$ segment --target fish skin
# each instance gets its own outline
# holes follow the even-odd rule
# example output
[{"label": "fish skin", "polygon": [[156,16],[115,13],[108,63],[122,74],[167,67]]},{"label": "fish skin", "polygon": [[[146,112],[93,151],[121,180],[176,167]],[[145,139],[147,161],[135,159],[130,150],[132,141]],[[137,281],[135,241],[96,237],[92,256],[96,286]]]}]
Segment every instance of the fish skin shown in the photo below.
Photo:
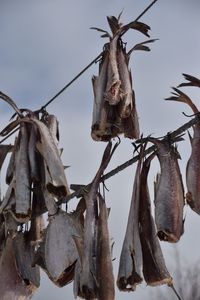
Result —
[{"label": "fish skin", "polygon": [[20,126],[19,138],[18,143],[16,148],[15,159],[15,178],[16,182],[15,189],[15,203],[16,201],[15,211],[16,217],[23,222],[25,222],[29,220],[31,212],[31,189],[30,172],[28,156],[28,131],[27,124],[26,124],[21,123]]},{"label": "fish skin", "polygon": [[149,141],[155,144],[157,148],[157,154],[160,164],[161,170],[161,174],[159,180],[154,202],[155,204],[155,221],[157,228],[157,232],[159,239],[173,243],[177,242],[180,238],[183,232],[183,210],[185,202],[184,199],[184,189],[181,175],[178,163],[178,156],[176,148],[170,144],[168,140],[163,140],[161,141],[155,138],[149,138]]},{"label": "fish skin", "polygon": [[73,280],[75,264],[78,258],[78,253],[72,236],[82,236],[82,227],[76,215],[66,213],[60,209],[54,216],[49,216],[49,223],[46,230],[43,245],[43,267],[52,282],[61,287],[69,283]]},{"label": "fish skin", "polygon": [[169,273],[166,266],[159,240],[156,234],[156,227],[151,212],[151,202],[150,197],[147,180],[151,161],[154,158],[155,154],[153,154],[146,159],[143,163],[141,174],[140,197],[139,219],[140,227],[140,238],[142,250],[143,262],[143,275],[147,285],[154,286],[165,284],[172,285],[172,278]]},{"label": "fish skin", "polygon": [[[200,158],[199,154],[200,140],[200,126],[198,123],[193,126],[193,137],[190,137],[191,145],[191,152],[186,168],[186,187],[187,185],[186,201],[193,211],[200,215],[200,184],[199,186],[200,178]],[[188,105],[192,110],[194,114],[198,114],[199,110],[193,102],[191,98],[177,88],[173,88],[174,92],[171,94],[175,95],[165,100],[171,100],[184,103]],[[191,82],[187,83],[180,84],[179,87],[183,86],[192,85],[192,84],[196,85],[198,79],[189,75],[184,74],[185,78]]]},{"label": "fish skin", "polygon": [[130,210],[129,211],[128,221],[124,240],[120,257],[119,268],[118,272],[117,285],[120,291],[133,291],[137,288],[135,287],[142,282],[142,255],[140,239],[139,234],[139,208],[140,186],[141,158],[137,165],[133,187]]},{"label": "fish skin", "polygon": [[39,168],[37,163],[39,154],[36,148],[36,145],[38,138],[37,126],[34,124],[29,124],[29,132],[28,151],[28,155],[30,167],[30,176],[32,181],[34,182],[38,182],[40,181],[40,177]]},{"label": "fish skin", "polygon": [[38,140],[36,145],[37,149],[40,153],[44,159],[49,175],[46,182],[46,186],[48,191],[58,197],[64,197],[70,194],[70,193],[66,177],[64,171],[63,165],[61,161],[58,149],[54,142],[54,141],[46,125],[42,122],[34,118],[31,118],[27,120],[23,120],[26,122],[31,122],[36,125],[38,130],[40,134],[40,141]]},{"label": "fish skin", "polygon": [[4,300],[14,300],[19,299],[23,300],[30,299],[30,297],[34,294],[36,290],[35,286],[30,285],[26,285],[21,277],[18,272],[16,265],[15,255],[14,251],[13,240],[11,237],[7,237],[5,245],[0,260],[0,274],[1,272],[0,281],[1,299]]},{"label": "fish skin", "polygon": [[38,266],[32,266],[35,251],[34,250],[35,246],[30,243],[29,242],[28,232],[19,232],[13,240],[13,247],[15,255],[16,265],[18,272],[18,273],[27,286],[30,286],[30,289],[34,289],[34,290],[40,286],[40,271]]},{"label": "fish skin", "polygon": [[109,50],[105,49],[102,56],[102,60],[99,66],[99,76],[94,76],[92,81],[93,83],[94,98],[93,109],[93,116],[91,134],[92,138],[97,141],[100,140],[106,141],[110,139],[111,135],[111,131],[107,122],[108,107],[105,103],[104,94],[106,87],[107,80],[108,60],[108,51]]},{"label": "fish skin", "polygon": [[97,246],[97,271],[98,293],[98,300],[115,300],[115,288],[113,270],[112,263],[111,250],[107,220],[108,220],[108,211],[106,206],[105,201],[101,195],[98,195],[99,201],[99,206],[100,210],[98,218],[98,223]]},{"label": "fish skin", "polygon": [[8,165],[6,172],[6,183],[9,185],[11,182],[13,177],[15,166],[15,155],[17,143],[18,136],[17,138],[15,138],[14,146],[12,151]]},{"label": "fish skin", "polygon": [[118,66],[117,55],[117,51],[119,39],[119,34],[115,34],[111,39],[109,45],[109,53],[108,72],[107,83],[105,92],[104,96],[106,101],[108,101],[109,105],[116,105],[119,103],[120,99],[120,89],[121,83]]},{"label": "fish skin", "polygon": [[91,183],[87,193],[85,194],[86,212],[84,224],[83,247],[83,252],[81,268],[80,285],[79,289],[81,294],[87,299],[95,299],[97,295],[96,264],[96,256],[97,234],[97,197],[99,185],[101,177],[111,158],[112,154],[111,150],[112,148],[112,144],[110,141],[106,146],[100,166],[92,182]]}]

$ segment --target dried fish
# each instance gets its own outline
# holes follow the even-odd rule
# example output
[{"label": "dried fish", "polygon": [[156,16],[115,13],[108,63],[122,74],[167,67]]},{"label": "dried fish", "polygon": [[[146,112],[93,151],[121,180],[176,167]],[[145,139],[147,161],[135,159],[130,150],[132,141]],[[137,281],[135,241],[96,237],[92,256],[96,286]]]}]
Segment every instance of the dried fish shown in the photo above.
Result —
[{"label": "dried fish", "polygon": [[28,221],[30,219],[31,209],[31,187],[30,172],[28,154],[28,129],[25,123],[21,123],[20,126],[19,138],[18,143],[16,148],[15,159],[15,182],[16,180],[15,189],[15,203],[16,201],[15,209],[15,213],[16,217],[19,221],[24,222]]},{"label": "dried fish", "polygon": [[30,290],[34,290],[39,287],[40,283],[40,274],[39,267],[37,266],[32,267],[34,256],[34,245],[30,244],[29,242],[29,238],[28,236],[29,232],[18,232],[17,236],[13,239],[13,247],[15,255],[16,265],[18,273]]},{"label": "dried fish", "polygon": [[110,300],[115,299],[114,279],[112,263],[111,250],[107,220],[108,220],[108,213],[105,201],[101,195],[100,194],[98,195],[99,201],[99,206],[100,210],[98,218],[98,224],[97,247],[97,271],[98,293],[98,299],[101,300],[105,300],[109,299]]},{"label": "dried fish", "polygon": [[[198,123],[193,126],[193,137],[190,137],[191,145],[192,149],[190,157],[187,163],[186,172],[186,183],[188,192],[187,192],[186,196],[186,200],[189,205],[193,211],[194,211],[198,214],[200,214],[200,184],[199,186],[200,178],[200,158],[199,154],[200,140],[200,124]],[[165,100],[172,100],[185,103],[191,108],[194,114],[200,113],[198,109],[191,99],[184,93],[178,89],[176,88],[172,88],[174,89],[173,96]],[[196,80],[193,80],[193,78],[187,77],[185,78],[189,80],[195,84],[196,84]],[[179,86],[190,85],[189,83],[188,83],[186,84],[182,84]]]},{"label": "dried fish", "polygon": [[142,255],[140,239],[139,234],[139,209],[140,187],[140,182],[141,162],[141,158],[140,158],[137,165],[134,182],[131,203],[126,231],[121,253],[118,274],[117,285],[119,290],[126,291],[133,291],[136,289],[136,285],[142,282]]},{"label": "dried fish", "polygon": [[188,82],[184,83],[182,83],[177,87],[192,86],[200,87],[200,79],[199,79],[196,77],[192,76],[188,74],[184,74],[183,72],[183,75]]},{"label": "dried fish", "polygon": [[177,149],[172,145],[168,139],[163,140],[159,140],[155,138],[150,137],[149,140],[156,145],[157,149],[157,155],[160,163],[161,169],[161,173],[158,184],[155,197],[155,220],[157,228],[157,233],[160,240],[171,242],[177,242],[180,238],[183,232],[183,218],[184,196],[184,190],[182,180],[182,178],[179,167],[178,162],[179,155]]},{"label": "dried fish", "polygon": [[11,182],[13,178],[15,166],[15,154],[17,145],[17,141],[18,137],[16,139],[15,137],[14,147],[13,147],[9,162],[6,172],[6,183],[9,185]]},{"label": "dried fish", "polygon": [[[40,263],[44,269],[51,280],[57,285],[61,287],[69,283],[73,280],[75,264],[78,258],[78,253],[74,241],[73,236],[82,236],[82,227],[79,221],[79,217],[74,213],[68,214],[60,209],[54,216],[49,216],[49,223],[45,231],[43,244],[40,249]],[[35,262],[38,263],[38,261]]]},{"label": "dried fish", "polygon": [[[148,36],[148,31],[150,27],[143,23],[139,22],[132,22],[124,26],[120,23],[119,18],[115,18],[113,15],[107,18],[112,32],[112,36],[107,32],[98,28],[92,28],[105,33],[102,37],[109,37],[109,43],[105,44],[99,68],[99,77],[93,77],[94,103],[93,109],[92,138],[95,140],[107,141],[112,138],[124,132],[125,137],[131,138],[139,138],[139,126],[135,100],[134,93],[132,90],[131,74],[128,68],[128,59],[132,51],[127,54],[122,42],[121,37],[130,28],[138,30]],[[149,47],[143,46],[145,50]],[[148,42],[154,41],[153,39]]]},{"label": "dried fish", "polygon": [[36,290],[36,286],[34,286],[28,282],[24,281],[20,275],[17,268],[16,264],[15,251],[14,253],[13,239],[10,237],[8,237],[5,244],[2,255],[0,259],[0,271],[1,275],[0,278],[0,283],[1,299],[6,300],[12,300],[21,299],[23,300],[28,299],[33,295]]},{"label": "dried fish", "polygon": [[81,268],[80,285],[79,289],[81,294],[87,299],[92,299],[96,298],[97,294],[97,287],[96,264],[96,258],[97,252],[96,254],[97,236],[97,220],[98,216],[97,205],[97,197],[98,189],[101,177],[110,160],[114,150],[116,149],[116,145],[111,152],[112,144],[111,142],[109,142],[104,152],[101,164],[88,190],[88,193],[85,194],[86,212],[84,226],[83,251]]},{"label": "dried fish", "polygon": [[167,269],[159,242],[159,240],[156,234],[156,229],[154,221],[151,212],[151,203],[148,186],[147,179],[151,161],[155,155],[154,153],[150,156],[144,162],[142,168],[141,174],[140,191],[139,219],[140,229],[140,238],[142,250],[143,264],[143,273],[145,281],[148,285],[153,286],[164,284],[172,285],[172,279]]}]

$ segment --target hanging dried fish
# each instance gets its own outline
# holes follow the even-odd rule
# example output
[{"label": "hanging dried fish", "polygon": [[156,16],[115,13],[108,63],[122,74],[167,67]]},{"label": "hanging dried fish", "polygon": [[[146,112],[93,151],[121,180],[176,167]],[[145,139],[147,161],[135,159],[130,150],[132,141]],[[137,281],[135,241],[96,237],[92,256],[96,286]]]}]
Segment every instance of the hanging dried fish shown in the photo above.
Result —
[{"label": "hanging dried fish", "polygon": [[24,222],[28,221],[30,219],[31,211],[31,187],[30,172],[28,154],[28,131],[27,124],[21,122],[20,127],[19,137],[16,149],[15,158],[15,199],[16,204],[15,205],[15,214],[18,221]]},{"label": "hanging dried fish", "polygon": [[81,296],[87,299],[95,299],[97,295],[97,286],[96,263],[96,258],[97,252],[96,254],[97,236],[97,220],[98,216],[97,203],[97,196],[100,180],[102,175],[110,160],[113,153],[116,148],[117,144],[111,152],[112,144],[111,142],[109,142],[104,152],[101,164],[89,188],[88,193],[85,194],[86,212],[84,226],[83,249],[82,261],[81,268],[80,283],[79,292]]},{"label": "hanging dried fish", "polygon": [[[192,149],[190,157],[187,163],[186,172],[186,183],[188,191],[186,195],[186,200],[192,210],[199,214],[200,214],[200,184],[199,186],[200,178],[200,158],[199,154],[200,140],[200,124],[198,123],[193,126],[193,137],[190,137],[191,145]],[[174,92],[172,97],[165,99],[168,100],[172,100],[185,103],[191,108],[194,114],[200,113],[198,109],[190,98],[184,93],[177,88],[173,88]],[[194,79],[188,75],[185,74],[186,79],[191,81],[191,83],[184,83],[179,86],[195,85],[198,83],[197,79]]]},{"label": "hanging dried fish", "polygon": [[18,137],[15,138],[14,146],[12,150],[12,151],[9,162],[6,172],[6,183],[9,185],[11,182],[13,178],[15,166],[15,154],[17,145],[17,141]]},{"label": "hanging dried fish", "polygon": [[132,84],[131,75],[128,66],[128,57],[131,53],[131,51],[128,55],[120,37],[131,28],[139,31],[148,36],[148,30],[150,29],[146,24],[139,22],[132,22],[123,26],[118,19],[113,16],[107,17],[107,19],[112,32],[112,36],[106,31],[94,27],[92,28],[104,33],[103,37],[109,37],[109,43],[105,44],[99,68],[99,77],[93,77],[94,100],[93,113],[92,130],[91,135],[94,140],[108,141],[109,139],[118,135],[124,133],[125,137],[134,138],[139,138],[139,126],[135,100],[134,93],[132,90]]},{"label": "hanging dried fish", "polygon": [[139,234],[139,209],[140,187],[140,182],[141,162],[141,158],[140,158],[137,165],[134,182],[130,209],[129,213],[127,226],[124,240],[120,257],[117,283],[119,290],[126,291],[133,291],[136,289],[136,285],[142,282],[142,256],[140,239]]},{"label": "hanging dried fish", "polygon": [[[157,149],[157,155],[160,163],[161,169],[161,174],[159,179],[158,186],[155,197],[155,220],[157,228],[157,233],[160,240],[171,242],[177,242],[180,238],[183,232],[183,218],[184,196],[184,190],[182,181],[182,177],[180,171],[178,163],[179,154],[176,148],[172,146],[169,139],[161,140],[154,138],[149,137],[149,140],[156,145]],[[179,140],[183,140],[180,137]]]},{"label": "hanging dried fish", "polygon": [[200,79],[199,79],[196,77],[192,76],[188,74],[184,74],[183,72],[183,75],[188,82],[184,83],[182,83],[177,87],[191,86],[200,87]]},{"label": "hanging dried fish", "polygon": [[36,290],[36,286],[33,285],[28,282],[24,281],[22,277],[20,275],[17,268],[15,254],[13,244],[13,240],[11,237],[7,237],[7,239],[0,260],[0,272],[1,274],[0,279],[0,283],[1,299],[5,300],[28,299],[33,295]]},{"label": "hanging dried fish", "polygon": [[37,266],[32,267],[34,256],[34,245],[32,245],[29,241],[29,235],[28,237],[29,232],[18,232],[17,236],[13,239],[13,247],[15,255],[16,265],[18,273],[23,280],[26,285],[30,290],[34,290],[38,288],[40,284],[40,274],[39,267]]},{"label": "hanging dried fish", "polygon": [[148,285],[153,286],[164,284],[172,285],[172,279],[166,267],[164,259],[157,235],[156,234],[156,229],[154,221],[151,212],[151,203],[148,186],[147,179],[151,161],[155,155],[155,153],[147,158],[143,164],[141,173],[140,192],[139,218],[140,230],[140,238],[142,250],[143,264],[143,273],[145,281]]},{"label": "hanging dried fish", "polygon": [[110,300],[115,299],[114,279],[112,263],[111,250],[109,235],[108,224],[107,225],[108,215],[107,208],[105,202],[105,201],[101,195],[100,194],[98,195],[99,201],[99,206],[100,210],[98,218],[98,224],[97,247],[97,271],[98,293],[98,299],[101,300],[105,300],[109,299]]}]

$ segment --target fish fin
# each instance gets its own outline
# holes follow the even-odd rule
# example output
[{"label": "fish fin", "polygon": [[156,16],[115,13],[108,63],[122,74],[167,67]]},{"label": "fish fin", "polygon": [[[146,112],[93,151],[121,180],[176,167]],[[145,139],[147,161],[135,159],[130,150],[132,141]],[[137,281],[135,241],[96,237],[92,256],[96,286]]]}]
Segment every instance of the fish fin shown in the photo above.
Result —
[{"label": "fish fin", "polygon": [[151,43],[159,39],[151,39],[146,41],[145,41],[137,44],[128,51],[127,56],[129,57],[133,51],[139,50],[146,51],[150,51],[151,49],[147,46],[146,45],[147,43]]},{"label": "fish fin", "polygon": [[187,131],[191,145],[192,145],[193,139],[189,131]]},{"label": "fish fin", "polygon": [[152,28],[146,24],[142,22],[136,21],[132,21],[134,22],[131,22],[123,26],[122,29],[124,33],[130,29],[133,29],[139,31],[148,37],[150,37],[149,34],[149,30]]},{"label": "fish fin", "polygon": [[196,77],[192,76],[188,74],[183,73],[182,76],[183,74],[184,78],[189,82],[182,83],[179,85],[177,86],[180,87],[189,86],[193,86],[200,87],[200,79],[199,79]]},{"label": "fish fin", "polygon": [[174,92],[172,92],[172,96],[167,98],[165,98],[165,100],[176,101],[185,103],[189,105],[192,110],[195,114],[199,112],[199,110],[198,109],[189,96],[182,92],[180,89],[173,87]]}]

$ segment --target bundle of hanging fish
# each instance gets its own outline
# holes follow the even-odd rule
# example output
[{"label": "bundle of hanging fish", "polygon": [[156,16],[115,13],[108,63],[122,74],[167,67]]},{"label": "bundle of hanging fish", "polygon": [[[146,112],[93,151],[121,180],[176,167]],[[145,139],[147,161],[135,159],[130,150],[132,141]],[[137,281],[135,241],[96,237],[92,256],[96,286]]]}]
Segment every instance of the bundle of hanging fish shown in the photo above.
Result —
[{"label": "bundle of hanging fish", "polygon": [[[155,153],[151,154],[144,162],[143,160],[144,148],[141,148],[140,157],[137,165],[134,182],[131,203],[126,231],[121,253],[119,266],[117,284],[120,291],[134,291],[138,284],[142,283],[143,278],[148,285],[155,286],[165,284],[172,288],[179,300],[180,297],[174,288],[172,278],[167,269],[160,245],[158,237],[156,233],[157,229],[151,213],[151,203],[147,180],[151,161],[155,155]],[[168,217],[169,223],[173,221],[171,217]],[[165,213],[167,216],[168,212],[166,209]],[[174,209],[171,206],[171,211]],[[162,211],[163,218],[165,219]],[[165,193],[166,196],[167,191]]]},{"label": "bundle of hanging fish", "polygon": [[[194,211],[198,214],[200,214],[200,158],[199,154],[200,144],[200,124],[196,123],[193,127],[193,136],[189,135],[190,140],[192,149],[190,157],[187,163],[186,174],[186,183],[187,189],[186,200],[188,204],[191,208]],[[194,115],[198,115],[199,111],[198,109],[189,96],[188,96],[179,89],[177,88],[173,88],[172,96],[165,100],[172,100],[185,103],[192,109]],[[193,76],[187,74],[183,74],[185,78],[188,82],[183,83],[178,86],[180,87],[189,86],[193,86],[200,87],[200,79]]]},{"label": "bundle of hanging fish", "polygon": [[[39,285],[39,267],[36,265],[42,248],[44,251],[43,261],[44,269],[51,280],[56,284],[60,286],[64,285],[71,281],[73,277],[74,264],[78,256],[72,235],[80,235],[82,231],[81,223],[77,222],[78,216],[74,214],[69,214],[63,211],[58,207],[57,202],[70,194],[69,189],[62,162],[60,157],[61,152],[58,148],[59,133],[58,128],[58,122],[55,116],[44,112],[40,118],[38,113],[27,110],[19,110],[14,101],[4,94],[0,92],[0,98],[6,101],[15,109],[17,117],[0,133],[3,137],[19,125],[19,133],[15,140],[14,146],[0,146],[1,165],[8,152],[12,152],[6,174],[6,182],[8,186],[6,193],[1,202],[0,209],[1,225],[4,231],[2,236],[0,263],[1,274],[0,285],[1,293],[5,299],[16,299],[15,297],[18,293],[27,297],[31,295]],[[47,209],[49,216],[47,229],[44,224],[43,214]],[[67,251],[62,255],[64,248]],[[35,258],[35,249],[38,252]],[[65,253],[69,251],[68,256]]]},{"label": "bundle of hanging fish", "polygon": [[126,47],[122,40],[122,35],[130,29],[134,29],[139,31],[149,37],[148,31],[151,30],[149,26],[143,23],[136,21],[131,22],[123,26],[120,22],[121,13],[118,18],[111,16],[107,18],[112,34],[111,36],[107,31],[95,27],[91,27],[103,33],[102,37],[108,37],[110,41],[104,45],[103,51],[99,65],[99,75],[92,78],[94,95],[93,114],[91,133],[92,138],[97,141],[107,141],[123,133],[125,137],[127,137],[131,139],[139,137],[139,125],[134,92],[132,86],[132,76],[128,66],[131,53],[135,50],[141,50],[150,51],[149,47],[145,45],[156,40],[149,40],[135,46],[126,53]]},{"label": "bundle of hanging fish", "polygon": [[102,196],[98,191],[101,177],[110,160],[111,157],[116,147],[112,148],[112,143],[109,142],[104,152],[101,164],[93,180],[82,195],[85,203],[86,212],[84,222],[84,232],[82,236],[74,236],[78,251],[79,257],[75,267],[74,288],[74,294],[75,298],[79,296],[85,299],[97,299],[101,300],[106,299],[115,300],[114,278],[112,265],[111,248],[107,221],[109,211],[106,206],[105,201]]}]

